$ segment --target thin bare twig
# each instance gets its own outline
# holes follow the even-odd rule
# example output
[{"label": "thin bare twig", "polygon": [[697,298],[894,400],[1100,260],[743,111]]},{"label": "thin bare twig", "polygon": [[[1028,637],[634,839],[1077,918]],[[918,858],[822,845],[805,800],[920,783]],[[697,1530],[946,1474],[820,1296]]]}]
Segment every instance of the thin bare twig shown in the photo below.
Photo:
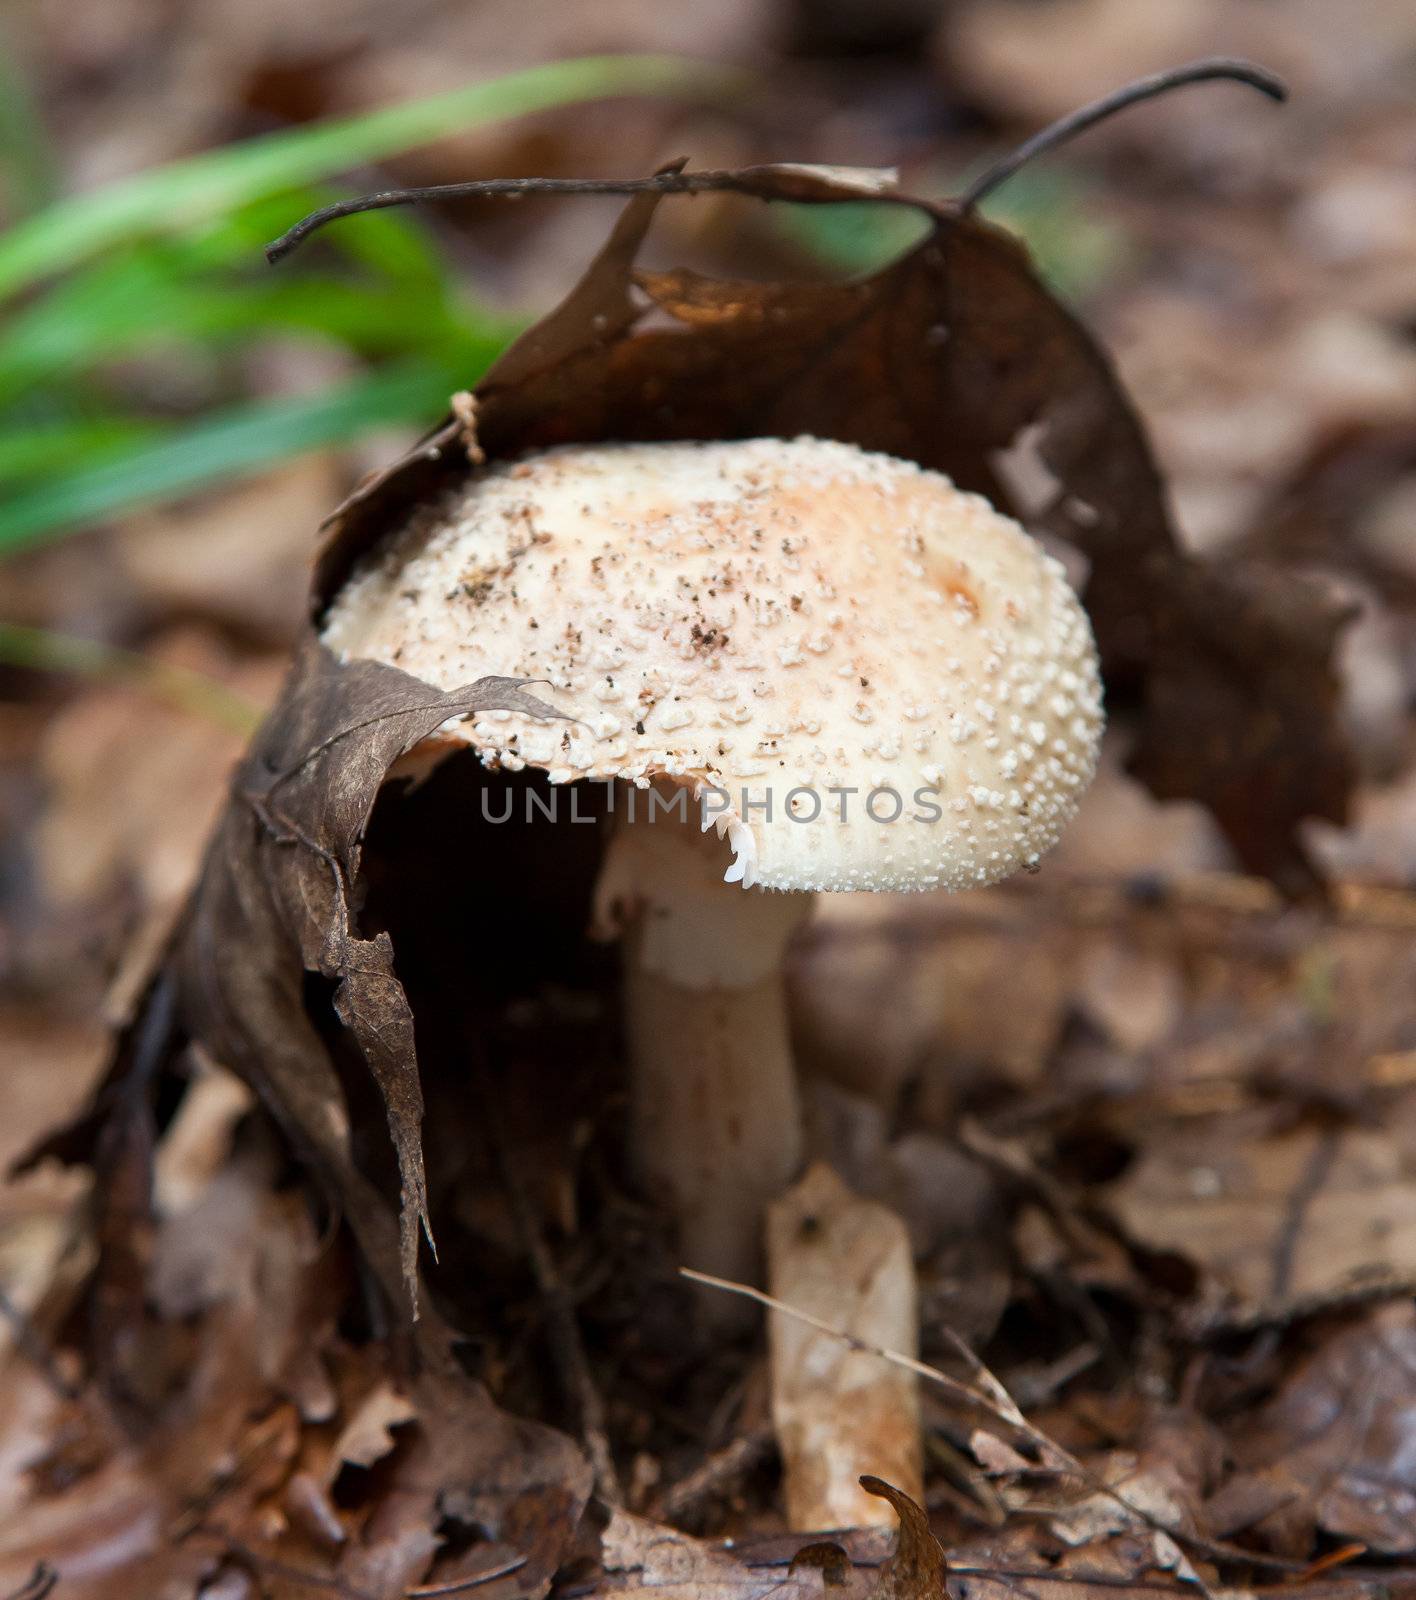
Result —
[{"label": "thin bare twig", "polygon": [[59,1579],[59,1573],[45,1562],[41,1561],[36,1566],[31,1575],[19,1589],[10,1593],[4,1600],[46,1600],[56,1589]]},{"label": "thin bare twig", "polygon": [[[1128,1591],[1176,1595],[1188,1587],[1183,1583],[1158,1579],[1133,1578],[1084,1570],[1031,1569],[956,1563],[949,1561],[950,1577],[970,1577],[982,1579],[1039,1581],[1047,1584],[1110,1588]],[[1253,1587],[1246,1592],[1256,1597],[1282,1597],[1295,1595],[1294,1580],[1305,1581],[1324,1574],[1354,1547],[1348,1547],[1313,1562],[1281,1562],[1257,1557],[1252,1565],[1285,1573],[1285,1581],[1279,1587]],[[1395,1577],[1409,1577],[1416,1569],[1409,1564],[1367,1568],[1342,1565],[1342,1580],[1389,1590]],[[790,1566],[791,1557],[777,1557],[743,1561],[753,1571]],[[566,1600],[579,1600],[593,1591],[587,1586],[565,1592]],[[858,1566],[875,1568],[881,1563],[861,1561]]]},{"label": "thin bare twig", "polygon": [[949,1575],[978,1577],[985,1580],[1008,1578],[1039,1581],[1056,1584],[1066,1584],[1168,1594],[1172,1596],[1188,1585],[1152,1579],[1129,1578],[1113,1574],[1104,1574],[1087,1571],[1065,1572],[958,1564],[950,1561]]},{"label": "thin bare twig", "polygon": [[1186,1336],[1198,1343],[1238,1335],[1249,1335],[1271,1329],[1282,1329],[1318,1316],[1349,1313],[1382,1303],[1416,1297],[1416,1275],[1385,1275],[1366,1282],[1320,1291],[1297,1297],[1286,1305],[1257,1307],[1247,1311],[1215,1314],[1202,1321],[1193,1321],[1185,1328]]},{"label": "thin bare twig", "polygon": [[959,203],[965,212],[972,209],[1036,157],[1049,152],[1101,122],[1134,105],[1192,84],[1211,81],[1231,81],[1251,87],[1280,103],[1287,98],[1287,87],[1276,75],[1243,59],[1212,57],[1143,77],[1053,122],[994,164],[970,185]]},{"label": "thin bare twig", "polygon": [[1051,1362],[1014,1372],[1012,1382],[1020,1397],[1017,1401],[1020,1407],[1043,1404],[1075,1378],[1092,1367],[1101,1359],[1103,1352],[1098,1344],[1084,1341]]},{"label": "thin bare twig", "polygon": [[[294,251],[312,234],[335,220],[369,211],[424,203],[499,197],[513,199],[536,194],[629,196],[645,194],[673,195],[726,192],[772,199],[772,191],[782,175],[811,171],[786,162],[734,170],[664,170],[650,176],[622,179],[528,178],[488,179],[441,185],[386,190],[330,204],[309,214],[264,248],[267,260],[273,265]],[[895,176],[891,169],[852,169],[849,175],[863,200],[874,194],[884,197]],[[843,199],[847,195],[824,188],[816,195],[805,189],[793,197],[807,203]],[[893,197],[907,205],[908,197]]]},{"label": "thin bare twig", "polygon": [[[691,1281],[739,1295],[800,1321],[840,1341],[855,1352],[871,1355],[909,1371],[944,1388],[959,1399],[978,1406],[1029,1436],[1035,1432],[1024,1421],[1020,1427],[1013,1417],[1001,1412],[989,1395],[966,1384],[915,1358],[872,1344],[841,1328],[753,1287],[680,1266],[679,1273]],[[1057,1448],[1040,1433],[1037,1437],[1050,1452]],[[1021,1417],[1014,1406],[1014,1414]]]},{"label": "thin bare twig", "polygon": [[489,1582],[517,1571],[526,1565],[528,1558],[523,1555],[511,1558],[484,1571],[462,1579],[447,1583],[419,1586],[405,1591],[405,1600],[434,1600],[434,1598],[464,1593]]},{"label": "thin bare twig", "polygon": [[1014,1427],[1026,1433],[1033,1432],[1016,1401],[1001,1382],[972,1350],[963,1338],[950,1325],[944,1324],[939,1329],[949,1346],[964,1363],[981,1389],[991,1397],[999,1415],[1011,1421]]},{"label": "thin bare twig", "polygon": [[1342,1132],[1336,1128],[1327,1128],[1323,1133],[1311,1152],[1302,1172],[1287,1199],[1283,1221],[1274,1245],[1269,1299],[1271,1304],[1279,1305],[1289,1298],[1295,1261],[1302,1232],[1312,1207],[1331,1174],[1341,1146]]},{"label": "thin bare twig", "polygon": [[[1305,1565],[1235,1547],[1175,1528],[1132,1502],[1039,1429],[1029,1422],[997,1379],[972,1351],[969,1355],[970,1369],[985,1376],[989,1393],[965,1383],[917,1359],[864,1341],[855,1335],[756,1288],[680,1266],[679,1273],[689,1280],[742,1296],[806,1324],[838,1340],[857,1353],[868,1354],[913,1373],[970,1404],[976,1405],[1032,1444],[1049,1470],[1073,1474],[1092,1492],[1106,1497],[1143,1525],[1169,1536],[1178,1544],[1211,1560],[1244,1564],[1264,1570],[1301,1574]],[[1209,1594],[1203,1583],[1195,1578],[1189,1585]],[[991,1396],[995,1389],[1003,1393],[1003,1405]]]}]

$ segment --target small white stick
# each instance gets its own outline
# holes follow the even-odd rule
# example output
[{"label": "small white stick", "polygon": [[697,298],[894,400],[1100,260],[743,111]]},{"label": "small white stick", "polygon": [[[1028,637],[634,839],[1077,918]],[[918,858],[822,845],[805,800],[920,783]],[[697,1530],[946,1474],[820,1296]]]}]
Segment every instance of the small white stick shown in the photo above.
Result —
[{"label": "small white stick", "polygon": [[[681,1266],[679,1274],[692,1281],[751,1299],[769,1309],[781,1312],[838,1339],[855,1351],[873,1356],[906,1369],[946,1389],[958,1398],[979,1406],[1016,1429],[1018,1422],[1006,1413],[986,1394],[913,1357],[875,1345],[829,1322],[751,1286]],[[1049,1450],[1061,1455],[1060,1449],[1024,1422],[1021,1431],[1043,1442]]]},{"label": "small white stick", "polygon": [[[958,1398],[979,1407],[1018,1432],[1051,1459],[1051,1470],[1064,1470],[1077,1476],[1089,1489],[1110,1499],[1143,1525],[1173,1537],[1180,1544],[1215,1550],[1214,1541],[1195,1541],[1192,1535],[1135,1505],[1026,1419],[998,1380],[971,1351],[971,1364],[1005,1395],[1009,1403],[1005,1409],[986,1394],[915,1358],[873,1345],[820,1318],[747,1285],[680,1267],[680,1274],[705,1285],[754,1300],[768,1308],[800,1320],[848,1344],[852,1348],[912,1371]],[[950,1334],[956,1345],[966,1347],[956,1334]]]},{"label": "small white stick", "polygon": [[[845,1527],[894,1526],[893,1505],[862,1486],[862,1471],[882,1478],[915,1503],[924,1499],[923,1458],[918,1375],[894,1364],[883,1363],[798,1319],[774,1313],[769,1319],[771,1411],[782,1464],[782,1492],[789,1528],[801,1532]],[[854,1193],[826,1163],[818,1161],[767,1210],[768,1283],[779,1298],[839,1317],[856,1339],[907,1352],[917,1349],[919,1320],[914,1264],[906,1225],[893,1209]]]}]

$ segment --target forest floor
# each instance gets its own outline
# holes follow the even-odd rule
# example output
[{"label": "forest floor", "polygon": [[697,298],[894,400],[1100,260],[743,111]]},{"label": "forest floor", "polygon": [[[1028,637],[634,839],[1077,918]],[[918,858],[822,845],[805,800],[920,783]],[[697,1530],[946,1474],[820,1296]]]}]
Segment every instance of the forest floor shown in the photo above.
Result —
[{"label": "forest floor", "polygon": [[[796,38],[755,0],[714,8],[510,6],[192,5],[30,5],[20,37],[51,118],[63,182],[78,188],[225,140],[586,48],[663,48],[754,64],[773,92],[734,109],[615,101],[442,142],[389,168],[400,182],[514,174],[635,175],[682,151],[705,167],[774,159],[900,167],[911,189],[945,194],[988,153],[1133,75],[1209,52],[1250,55],[1289,80],[1285,109],[1221,84],[1135,110],[1027,176],[999,207],[1112,354],[1152,435],[1188,547],[1217,564],[1248,558],[1334,586],[1354,608],[1340,647],[1341,715],[1356,770],[1348,823],[1308,823],[1303,838],[1326,891],[1295,902],[1243,869],[1207,811],[1154,798],[1125,770],[1136,727],[1122,706],[1080,817],[1035,877],[953,899],[859,896],[823,908],[793,959],[793,1012],[819,1155],[906,1220],[921,1280],[923,1360],[995,1394],[957,1352],[962,1339],[1028,1416],[1028,1431],[925,1384],[927,1504],[960,1597],[1071,1588],[1416,1592],[1416,1312],[1416,95],[1416,13],[1400,2],[975,0],[899,34],[863,6],[801,7]],[[177,694],[170,674],[73,676],[0,668],[0,1166],[79,1107],[188,890],[243,735],[218,689]],[[96,638],[220,686],[254,710],[273,700],[299,626],[316,525],[364,471],[407,441],[393,436],[330,452],[13,557],[0,570],[6,620]],[[115,1482],[105,1428],[82,1420],[80,1358],[33,1320],[92,1265],[81,1237],[86,1177],[52,1162],[0,1189],[0,1595],[64,1560],[86,1476],[103,1534],[53,1594],[317,1594],[322,1585],[256,1559],[203,1557],[173,1589],[116,1572],[114,1550],[148,1539],[154,1508],[129,1461]],[[788,1558],[760,1353],[745,1346],[723,1368],[715,1405],[688,1394],[680,1433],[642,1384],[602,1371],[623,1498],[616,1572],[645,1571],[648,1518],[739,1543],[731,1572],[718,1546],[685,1542],[663,1584],[682,1594],[745,1594]],[[157,1296],[176,1327],[227,1295],[231,1349],[254,1333],[242,1241],[292,1208],[263,1147],[230,1155],[246,1094],[215,1074],[158,1160],[164,1230],[186,1235]],[[569,286],[614,206],[550,201],[440,213],[429,222],[454,260],[499,307],[535,313]],[[242,1491],[248,1532],[279,1502],[288,1521],[358,1518],[410,1404],[372,1368],[341,1376],[340,1425],[286,1444],[283,1475]],[[875,265],[879,243],[855,224],[787,223],[744,202],[704,198],[664,208],[655,259],[784,276]],[[539,1392],[525,1306],[479,1355],[479,1375],[512,1411]],[[324,357],[275,338],[242,359],[277,392]],[[578,1294],[605,1299],[592,1249],[567,1226],[557,1240]],[[493,1564],[468,1536],[433,1574],[444,1585]],[[828,50],[828,12],[873,44],[850,58]],[[252,1448],[305,1425],[276,1410],[252,1425]],[[316,1489],[298,1516],[288,1487],[296,1468]],[[383,1594],[372,1568],[340,1593]],[[406,1593],[449,1593],[421,1575]]]}]

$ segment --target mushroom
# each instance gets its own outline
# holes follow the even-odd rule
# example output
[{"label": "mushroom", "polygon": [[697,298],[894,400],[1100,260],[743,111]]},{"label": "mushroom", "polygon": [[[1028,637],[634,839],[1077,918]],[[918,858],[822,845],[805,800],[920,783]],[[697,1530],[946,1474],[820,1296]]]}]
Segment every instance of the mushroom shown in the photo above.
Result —
[{"label": "mushroom", "polygon": [[1089,624],[1058,560],[985,500],[916,465],[835,441],[767,439],[565,446],[486,468],[415,517],[351,576],[328,610],[321,637],[336,653],[386,660],[443,688],[495,673],[548,682],[572,721],[552,723],[494,711],[439,729],[439,748],[470,743],[489,766],[544,769],[552,783],[612,782],[617,824],[597,888],[597,926],[625,939],[625,1018],[632,1069],[632,1151],[644,1181],[673,1207],[687,1264],[742,1279],[759,1264],[763,1208],[799,1168],[803,1143],[782,980],[785,949],[817,892],[964,890],[1033,866],[1058,837],[1093,774],[1102,719],[1097,659]]}]

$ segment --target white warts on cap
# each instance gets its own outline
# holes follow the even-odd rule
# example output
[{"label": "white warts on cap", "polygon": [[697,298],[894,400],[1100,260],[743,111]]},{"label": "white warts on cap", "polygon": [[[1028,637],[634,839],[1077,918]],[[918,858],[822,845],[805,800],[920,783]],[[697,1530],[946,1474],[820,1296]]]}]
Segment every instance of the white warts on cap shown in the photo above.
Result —
[{"label": "white warts on cap", "polygon": [[1102,723],[1098,666],[1089,623],[1058,562],[1015,523],[936,472],[842,443],[808,440],[570,446],[489,468],[414,517],[352,576],[330,609],[322,637],[339,654],[379,658],[446,689],[492,674],[543,680],[541,692],[577,721],[557,724],[499,711],[441,731],[476,748],[489,765],[542,768],[556,783],[595,778],[688,786],[734,851],[728,880],[790,890],[959,889],[996,881],[1035,861],[1056,841],[1093,774]]}]

